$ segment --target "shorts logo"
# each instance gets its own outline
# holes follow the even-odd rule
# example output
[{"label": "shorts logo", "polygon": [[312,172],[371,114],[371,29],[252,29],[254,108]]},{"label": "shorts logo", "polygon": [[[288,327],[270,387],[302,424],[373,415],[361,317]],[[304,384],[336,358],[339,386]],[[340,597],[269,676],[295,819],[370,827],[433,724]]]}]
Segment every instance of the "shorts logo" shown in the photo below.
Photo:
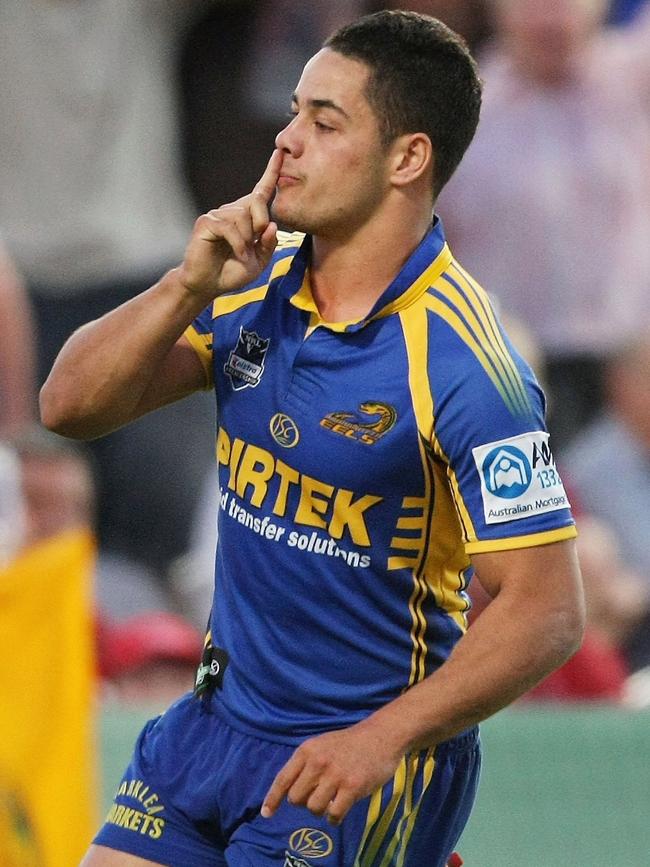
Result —
[{"label": "shorts logo", "polygon": [[[292,851],[306,858],[316,859],[325,857],[331,853],[333,849],[333,842],[330,836],[324,832],[316,829],[308,828],[302,828],[293,832],[289,840],[289,847]],[[302,864],[299,860],[297,863]],[[286,853],[288,857],[290,853]]]},{"label": "shorts logo", "polygon": [[237,345],[230,353],[224,368],[225,373],[230,377],[233,390],[240,390],[247,387],[256,387],[260,382],[264,369],[265,356],[270,344],[270,339],[263,339],[256,332],[244,330],[240,325],[240,330]]},{"label": "shorts logo", "polygon": [[298,428],[294,421],[287,415],[283,413],[276,413],[270,420],[269,428],[274,440],[281,446],[285,448],[293,448],[298,442],[300,437]]},{"label": "shorts logo", "polygon": [[[320,425],[325,428],[350,439],[369,445],[373,445],[385,434],[394,427],[397,417],[396,410],[391,405],[373,401],[366,401],[358,406],[358,410],[364,415],[359,415],[353,412],[343,411],[337,411],[330,413],[321,420]],[[377,416],[376,420],[369,420],[363,416]]]},{"label": "shorts logo", "polygon": [[570,505],[548,443],[549,435],[544,431],[533,431],[510,438],[476,447],[471,450],[480,480],[482,500],[486,525],[517,520],[564,509]]},{"label": "shorts logo", "polygon": [[489,452],[483,463],[482,472],[486,487],[491,493],[500,498],[511,499],[521,496],[528,490],[532,480],[532,472],[530,464],[526,456],[519,448],[509,445],[505,445],[496,448]]}]

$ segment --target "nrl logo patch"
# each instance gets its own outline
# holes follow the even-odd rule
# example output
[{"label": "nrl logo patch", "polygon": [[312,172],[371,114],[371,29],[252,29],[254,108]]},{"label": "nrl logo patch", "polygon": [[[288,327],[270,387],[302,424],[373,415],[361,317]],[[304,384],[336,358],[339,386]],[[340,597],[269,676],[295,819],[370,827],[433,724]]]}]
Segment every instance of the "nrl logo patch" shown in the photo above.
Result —
[{"label": "nrl logo patch", "polygon": [[397,418],[396,410],[391,405],[373,401],[367,401],[359,405],[358,410],[364,415],[359,415],[353,412],[339,411],[330,413],[320,421],[320,425],[333,432],[367,445],[372,445],[393,427]]},{"label": "nrl logo patch", "polygon": [[240,325],[240,330],[237,345],[230,353],[224,368],[225,373],[230,377],[233,389],[238,390],[248,387],[256,387],[260,382],[264,368],[264,359],[270,343],[270,339],[263,339],[256,332],[244,330]]}]

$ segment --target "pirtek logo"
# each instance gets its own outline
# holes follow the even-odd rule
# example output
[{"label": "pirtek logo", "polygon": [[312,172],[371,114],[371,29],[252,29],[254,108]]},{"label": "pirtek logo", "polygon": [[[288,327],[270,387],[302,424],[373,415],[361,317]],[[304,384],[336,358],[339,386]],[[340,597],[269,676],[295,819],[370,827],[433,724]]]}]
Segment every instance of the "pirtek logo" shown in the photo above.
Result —
[{"label": "pirtek logo", "polygon": [[307,858],[315,859],[324,857],[330,854],[333,849],[333,841],[327,834],[319,830],[310,828],[301,828],[292,834],[289,841],[289,846],[291,850]]},{"label": "pirtek logo", "polygon": [[325,482],[301,473],[290,465],[276,458],[271,452],[237,438],[231,439],[222,426],[218,433],[216,453],[220,471],[222,490],[226,487],[255,508],[260,508],[269,499],[272,512],[279,517],[288,517],[299,525],[325,529],[332,538],[338,541],[347,533],[354,544],[369,547],[371,543],[364,513],[382,501],[382,497],[368,494],[356,495],[353,491],[335,487]]}]

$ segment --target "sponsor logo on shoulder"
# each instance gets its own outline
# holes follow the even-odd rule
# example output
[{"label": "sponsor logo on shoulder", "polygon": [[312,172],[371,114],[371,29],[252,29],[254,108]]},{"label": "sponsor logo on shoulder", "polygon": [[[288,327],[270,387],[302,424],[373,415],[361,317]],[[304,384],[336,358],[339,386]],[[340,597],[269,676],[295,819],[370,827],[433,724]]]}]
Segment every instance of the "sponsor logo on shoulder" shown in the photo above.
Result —
[{"label": "sponsor logo on shoulder", "polygon": [[570,505],[548,443],[549,433],[537,431],[475,447],[472,452],[480,478],[485,520],[487,524],[494,524],[528,517],[566,508]]},{"label": "sponsor logo on shoulder", "polygon": [[233,389],[238,390],[248,387],[256,387],[260,382],[264,369],[264,361],[271,340],[262,338],[256,332],[245,330],[241,325],[236,347],[230,353],[228,359],[224,366],[224,371],[230,378]]}]

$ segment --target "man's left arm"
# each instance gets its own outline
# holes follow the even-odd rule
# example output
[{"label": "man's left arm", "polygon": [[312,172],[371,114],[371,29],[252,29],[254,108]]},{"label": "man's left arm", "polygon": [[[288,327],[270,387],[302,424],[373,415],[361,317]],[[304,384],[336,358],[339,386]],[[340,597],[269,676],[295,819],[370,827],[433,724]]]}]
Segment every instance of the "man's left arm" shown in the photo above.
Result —
[{"label": "man's left arm", "polygon": [[439,744],[509,705],[571,656],[579,647],[583,633],[585,614],[581,579],[573,539],[530,548],[473,555],[476,573],[493,600],[458,643],[448,659],[438,670],[363,721],[351,727],[312,738],[300,745],[273,782],[262,808],[263,817],[274,814],[285,795],[292,804],[304,805],[317,815],[326,815],[331,823],[338,824],[356,801],[368,795],[392,777],[404,753]]}]

